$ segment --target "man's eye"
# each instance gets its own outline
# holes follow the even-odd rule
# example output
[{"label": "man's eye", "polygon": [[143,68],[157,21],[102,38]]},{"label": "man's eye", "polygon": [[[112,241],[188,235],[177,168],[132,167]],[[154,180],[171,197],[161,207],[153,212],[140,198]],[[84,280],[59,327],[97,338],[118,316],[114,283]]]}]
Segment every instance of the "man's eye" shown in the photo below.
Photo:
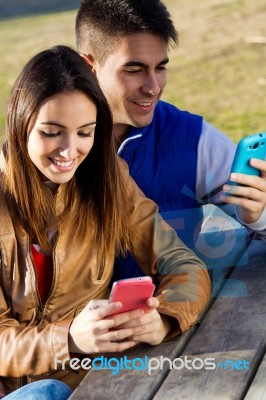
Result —
[{"label": "man's eye", "polygon": [[55,137],[59,135],[61,133],[59,132],[51,132],[41,131],[42,134],[47,137]]},{"label": "man's eye", "polygon": [[126,72],[133,75],[141,72],[141,69],[136,69],[132,70],[126,70]]}]

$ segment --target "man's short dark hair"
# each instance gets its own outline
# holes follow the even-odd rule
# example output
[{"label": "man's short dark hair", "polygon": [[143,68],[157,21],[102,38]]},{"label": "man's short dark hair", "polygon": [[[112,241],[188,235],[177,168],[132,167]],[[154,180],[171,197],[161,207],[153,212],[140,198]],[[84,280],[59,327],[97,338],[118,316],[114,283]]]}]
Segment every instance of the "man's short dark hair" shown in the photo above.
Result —
[{"label": "man's short dark hair", "polygon": [[100,64],[104,63],[106,58],[114,51],[120,38],[129,35],[139,33],[148,33],[159,36],[169,45],[178,43],[178,35],[170,15],[165,5],[159,0],[82,0],[76,19],[76,32],[77,46],[79,51],[86,54],[91,54]]}]

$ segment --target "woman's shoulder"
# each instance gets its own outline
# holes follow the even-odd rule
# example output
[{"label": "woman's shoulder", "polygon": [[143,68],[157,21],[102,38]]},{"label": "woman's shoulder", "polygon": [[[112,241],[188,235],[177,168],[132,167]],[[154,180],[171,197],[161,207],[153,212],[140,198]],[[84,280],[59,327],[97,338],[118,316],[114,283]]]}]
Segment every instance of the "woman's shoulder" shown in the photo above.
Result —
[{"label": "woman's shoulder", "polygon": [[122,158],[118,155],[117,156],[118,165],[120,169],[120,170],[128,174],[129,174],[129,168],[127,162]]}]

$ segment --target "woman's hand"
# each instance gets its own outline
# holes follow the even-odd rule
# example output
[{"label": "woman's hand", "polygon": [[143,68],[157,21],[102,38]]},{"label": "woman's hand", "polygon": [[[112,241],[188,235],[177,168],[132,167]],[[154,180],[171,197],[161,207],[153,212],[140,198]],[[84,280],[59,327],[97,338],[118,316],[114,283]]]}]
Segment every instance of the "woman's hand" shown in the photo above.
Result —
[{"label": "woman's hand", "polygon": [[240,219],[245,223],[248,224],[256,222],[260,217],[266,206],[266,161],[252,158],[249,164],[261,171],[261,177],[237,173],[230,174],[230,180],[244,186],[227,185],[229,184],[223,185],[223,191],[227,194],[221,197],[223,201],[229,204],[234,204],[238,207]]},{"label": "woman's hand", "polygon": [[112,314],[118,311],[122,304],[118,302],[114,303],[108,303],[108,300],[92,300],[80,313],[73,321],[70,327],[69,334],[69,353],[86,353],[117,352],[122,351],[134,346],[137,342],[132,338],[136,335],[140,334],[144,329],[140,324],[136,324],[133,326],[124,327],[129,321],[137,319],[142,315],[141,310],[136,310],[129,312],[113,315]]},{"label": "woman's hand", "polygon": [[163,340],[170,331],[171,327],[171,320],[169,317],[159,314],[157,310],[159,303],[157,298],[152,297],[147,300],[147,304],[149,307],[149,311],[145,313],[143,311],[143,315],[137,318],[133,319],[128,322],[123,323],[122,328],[128,328],[144,327],[142,331],[134,334],[131,338],[134,342],[143,342],[147,343],[151,345],[156,345],[162,342]]}]

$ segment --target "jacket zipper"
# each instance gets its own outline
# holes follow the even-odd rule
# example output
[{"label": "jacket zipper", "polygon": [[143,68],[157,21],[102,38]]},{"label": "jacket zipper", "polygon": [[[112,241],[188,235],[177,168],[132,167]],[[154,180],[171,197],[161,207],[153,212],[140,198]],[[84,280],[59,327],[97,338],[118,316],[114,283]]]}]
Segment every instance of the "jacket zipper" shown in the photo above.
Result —
[{"label": "jacket zipper", "polygon": [[31,246],[29,242],[28,244],[28,253],[30,256],[31,266],[33,270],[35,276],[35,280],[36,284],[35,283],[36,294],[38,305],[36,316],[36,321],[39,322],[41,321],[43,317],[43,313],[44,305],[43,305],[39,294],[38,283],[38,278],[35,266],[32,255]]},{"label": "jacket zipper", "polygon": [[41,305],[39,305],[37,312],[36,318],[37,322],[39,322],[43,319],[44,311],[44,304],[41,303]]},{"label": "jacket zipper", "polygon": [[[48,295],[45,302],[43,303],[41,300],[38,289],[38,284],[37,286],[37,290],[39,302],[39,307],[37,313],[37,321],[40,323],[43,319],[46,310],[46,306],[48,302],[48,301],[52,294],[54,289],[55,279],[55,267],[54,269],[55,263],[55,261],[54,250],[52,254],[53,262],[53,277],[51,287]],[[37,276],[36,272],[35,268],[34,267],[35,273]],[[55,246],[56,248],[56,243]],[[34,263],[33,264],[34,266]],[[37,283],[37,280],[36,281]]]}]

